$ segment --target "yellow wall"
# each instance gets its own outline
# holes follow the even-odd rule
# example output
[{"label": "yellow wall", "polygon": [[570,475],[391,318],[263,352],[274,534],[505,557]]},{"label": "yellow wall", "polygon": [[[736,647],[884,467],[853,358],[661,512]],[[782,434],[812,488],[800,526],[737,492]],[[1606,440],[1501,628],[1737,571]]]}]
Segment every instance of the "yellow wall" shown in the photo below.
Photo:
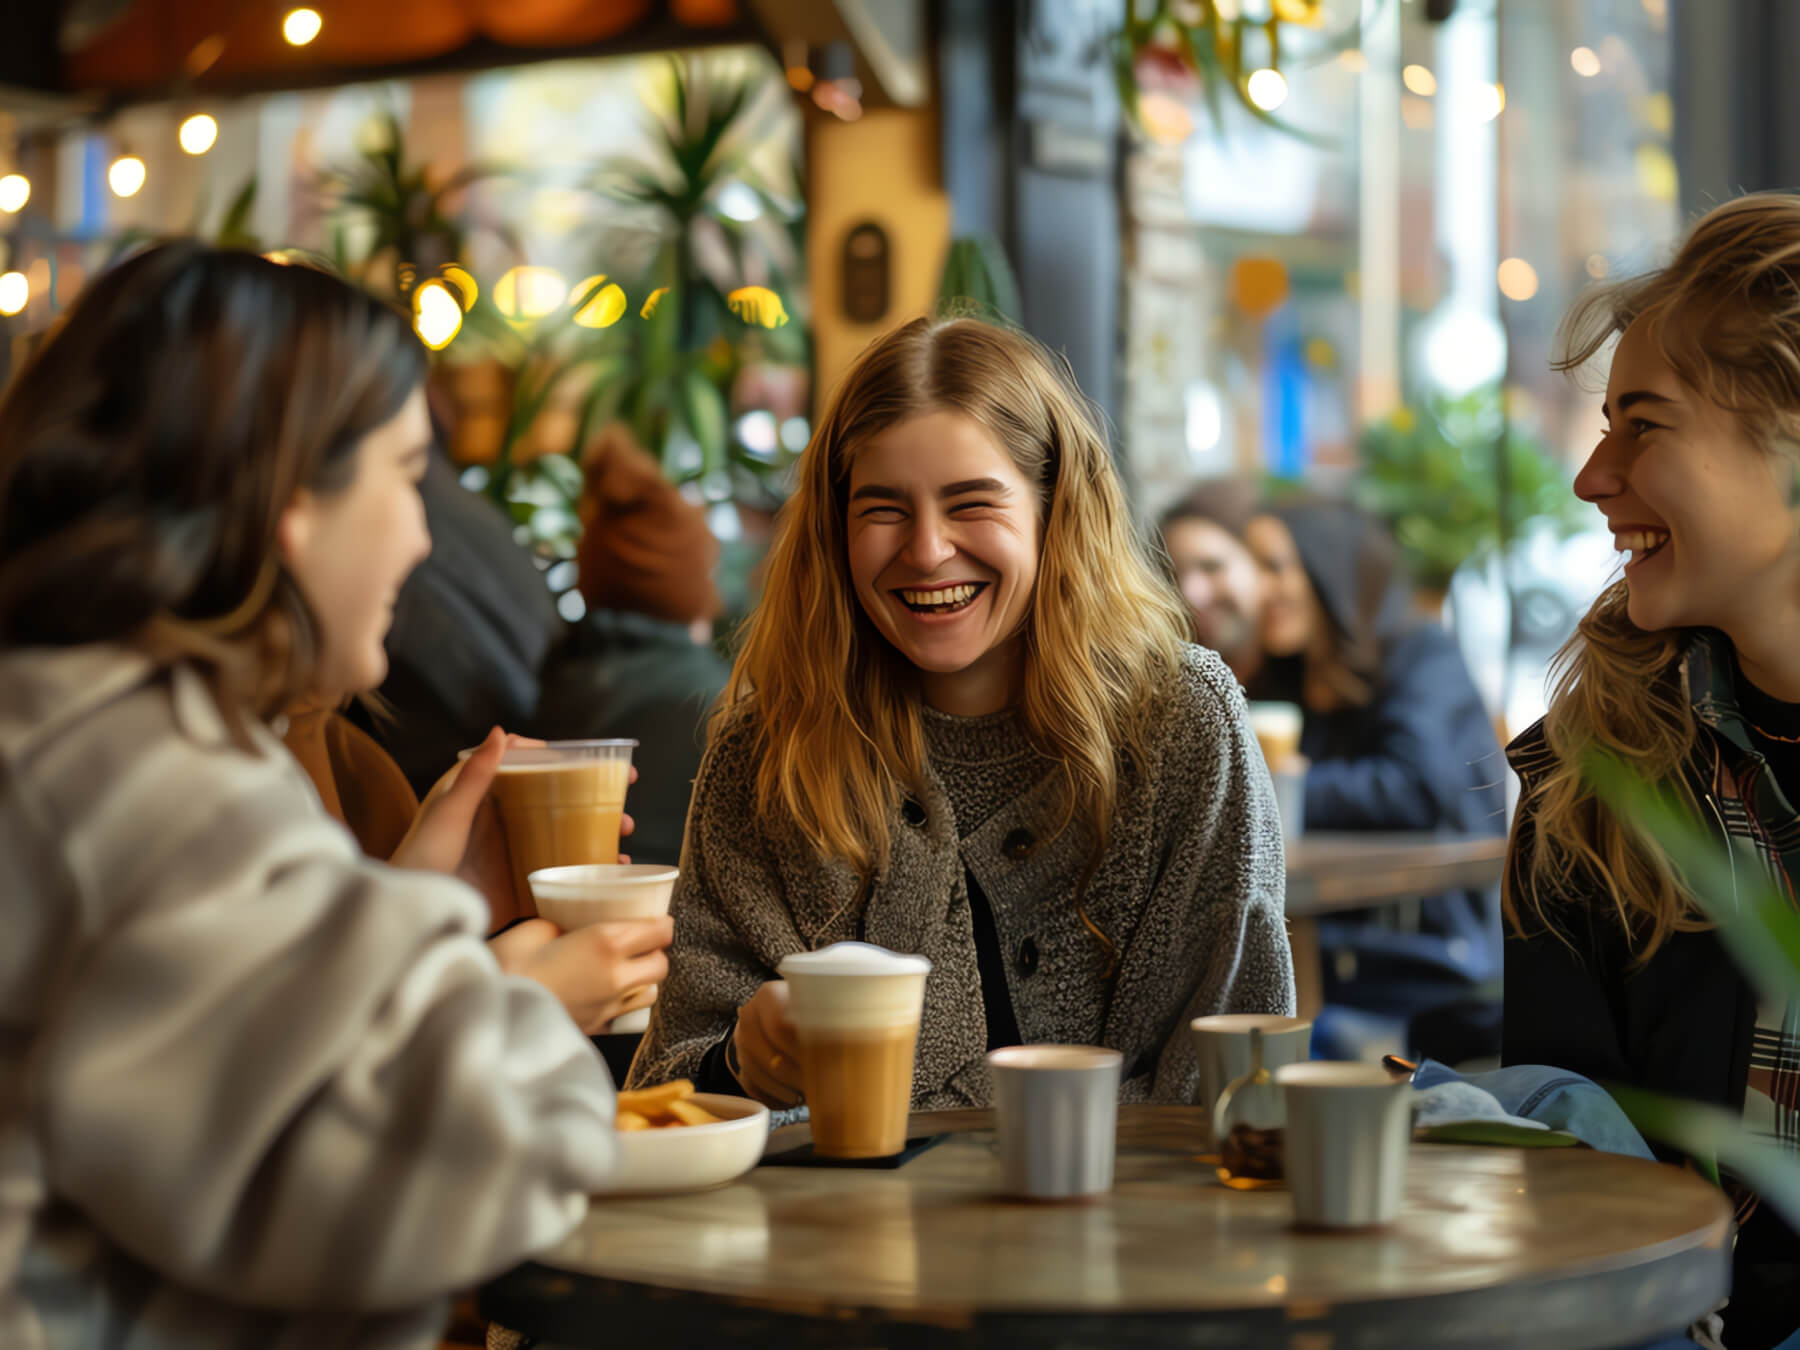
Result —
[{"label": "yellow wall", "polygon": [[[950,205],[940,181],[936,112],[888,108],[872,110],[853,123],[818,113],[808,117],[808,274],[811,286],[816,368],[815,406],[820,408],[850,361],[875,337],[906,320],[930,312],[935,302],[950,232]],[[855,325],[842,316],[842,246],[851,227],[872,219],[888,234],[890,274],[888,311],[878,323]]]}]

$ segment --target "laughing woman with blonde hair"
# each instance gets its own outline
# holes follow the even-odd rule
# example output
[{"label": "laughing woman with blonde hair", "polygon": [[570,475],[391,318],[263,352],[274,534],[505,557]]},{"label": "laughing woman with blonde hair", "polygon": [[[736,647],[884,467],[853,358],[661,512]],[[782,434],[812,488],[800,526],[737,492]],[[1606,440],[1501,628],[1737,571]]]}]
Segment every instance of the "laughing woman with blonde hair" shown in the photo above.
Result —
[{"label": "laughing woman with blonde hair", "polygon": [[1185,616],[1134,532],[1104,437],[1059,363],[1024,335],[969,319],[912,322],[873,343],[843,379],[807,450],[770,559],[766,587],[719,710],[690,811],[669,976],[633,1070],[634,1082],[684,1075],[785,1106],[800,1099],[800,1056],[775,968],[785,955],[855,938],[932,959],[912,1090],[915,1108],[987,1104],[986,1050],[1012,1042],[1106,1044],[1124,1053],[1126,1100],[1189,1101],[1198,1076],[1185,1022],[1208,1013],[1292,1011],[1292,969],[1282,918],[1283,854],[1270,788],[1236,682],[1216,656],[1184,642]]},{"label": "laughing woman with blonde hair", "polygon": [[[1580,366],[1616,339],[1603,408],[1609,426],[1574,482],[1576,493],[1599,509],[1626,559],[1622,579],[1601,594],[1562,653],[1547,716],[1508,749],[1523,784],[1504,896],[1513,931],[1506,942],[1503,1056],[1509,1063],[1539,1063],[1741,1110],[1749,1128],[1800,1149],[1800,1004],[1759,999],[1694,903],[1680,872],[1659,839],[1598,801],[1582,770],[1590,754],[1606,752],[1682,800],[1704,826],[1793,897],[1800,873],[1800,541],[1792,506],[1800,428],[1800,196],[1758,193],[1721,205],[1699,221],[1671,263],[1649,275],[1589,293],[1569,317],[1565,369]],[[1740,1223],[1725,1340],[1735,1350],[1781,1345],[1800,1328],[1800,1239],[1740,1186]]]}]

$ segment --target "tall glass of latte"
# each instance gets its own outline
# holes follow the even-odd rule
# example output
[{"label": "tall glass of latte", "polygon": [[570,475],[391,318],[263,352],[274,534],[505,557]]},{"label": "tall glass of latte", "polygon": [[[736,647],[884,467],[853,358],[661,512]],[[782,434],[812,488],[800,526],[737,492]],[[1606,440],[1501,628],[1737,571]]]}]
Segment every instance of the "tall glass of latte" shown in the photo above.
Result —
[{"label": "tall glass of latte", "polygon": [[618,862],[621,820],[636,740],[551,741],[541,746],[517,746],[507,750],[490,789],[499,811],[515,879],[515,893],[522,898],[532,895],[528,880],[531,872],[559,866]]},{"label": "tall glass of latte", "polygon": [[930,962],[925,957],[898,954],[868,943],[846,942],[784,958],[778,970],[790,988],[790,1014],[798,1036],[803,1091],[810,1110],[814,1150],[821,1155],[844,1158],[886,1157],[904,1149],[912,1089],[914,1056]]}]

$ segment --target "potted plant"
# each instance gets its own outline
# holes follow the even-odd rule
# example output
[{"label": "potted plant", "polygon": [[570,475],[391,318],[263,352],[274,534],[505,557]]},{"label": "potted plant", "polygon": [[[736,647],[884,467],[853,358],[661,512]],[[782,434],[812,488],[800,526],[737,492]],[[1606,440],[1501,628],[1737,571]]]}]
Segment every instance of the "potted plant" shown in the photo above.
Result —
[{"label": "potted plant", "polygon": [[[1427,606],[1442,599],[1458,566],[1500,547],[1527,520],[1548,519],[1566,530],[1574,527],[1580,504],[1568,490],[1567,474],[1543,445],[1504,418],[1499,390],[1490,388],[1455,398],[1439,397],[1419,407],[1404,407],[1363,429],[1359,442],[1361,469],[1356,488],[1359,503],[1388,523],[1414,582]],[[1497,453],[1503,441],[1507,483],[1506,517],[1503,522]]]},{"label": "potted plant", "polygon": [[[733,431],[733,419],[758,392],[780,384],[769,370],[803,371],[809,355],[805,328],[789,321],[801,302],[792,262],[799,258],[800,207],[773,188],[750,163],[761,123],[757,104],[772,73],[730,56],[691,53],[669,57],[648,95],[650,155],[610,159],[598,168],[590,184],[602,197],[631,211],[635,229],[651,231],[658,242],[634,293],[645,295],[644,322],[623,332],[630,359],[620,376],[595,390],[597,416],[625,421],[642,444],[659,454],[672,480],[699,484],[704,496],[720,501],[763,485],[786,469],[797,446],[746,445]],[[618,237],[614,226],[601,234],[606,245]]]}]

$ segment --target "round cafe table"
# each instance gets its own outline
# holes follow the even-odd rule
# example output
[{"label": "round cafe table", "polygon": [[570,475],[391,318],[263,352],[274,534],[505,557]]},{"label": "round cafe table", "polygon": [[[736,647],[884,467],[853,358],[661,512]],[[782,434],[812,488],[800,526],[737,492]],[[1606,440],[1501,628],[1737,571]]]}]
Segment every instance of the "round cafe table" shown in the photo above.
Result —
[{"label": "round cafe table", "polygon": [[[1085,1203],[1035,1204],[1001,1198],[989,1111],[915,1114],[912,1134],[948,1136],[895,1170],[761,1166],[727,1187],[697,1194],[600,1200],[569,1240],[483,1289],[482,1314],[545,1342],[573,1347],[763,1345],[840,1348],[986,1346],[1123,1348],[1276,1345],[1291,1350],[1442,1346],[1615,1347],[1678,1331],[1723,1299],[1729,1282],[1730,1209],[1702,1179],[1676,1168],[1580,1149],[1511,1150],[1416,1144],[1411,1153],[1404,1214],[1387,1230],[1322,1234],[1295,1230],[1286,1191],[1232,1192],[1194,1159],[1201,1115],[1195,1107],[1121,1107],[1116,1182],[1111,1194]],[[803,1124],[772,1135],[771,1153],[805,1140]]]}]

